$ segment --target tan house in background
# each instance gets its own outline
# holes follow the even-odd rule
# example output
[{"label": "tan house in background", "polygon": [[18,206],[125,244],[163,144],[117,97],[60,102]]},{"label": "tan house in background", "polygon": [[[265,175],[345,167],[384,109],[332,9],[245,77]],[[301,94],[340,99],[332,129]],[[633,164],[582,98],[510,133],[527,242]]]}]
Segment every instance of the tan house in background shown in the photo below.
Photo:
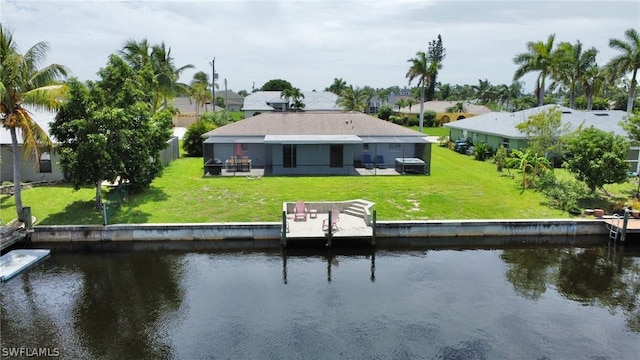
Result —
[{"label": "tan house in background", "polygon": [[[187,127],[197,121],[197,118],[207,111],[211,111],[211,103],[208,103],[203,106],[197,106],[194,99],[187,97],[180,97],[173,99],[172,104],[179,112],[173,116],[172,123],[174,127]],[[216,106],[214,111],[223,111],[223,108]]]},{"label": "tan house in background", "polygon": [[[493,111],[486,106],[473,104],[465,101],[428,101],[424,103],[424,111],[434,111],[436,114],[436,119],[438,119],[441,124],[449,123],[449,122],[463,119],[491,112]],[[411,117],[415,117],[419,116],[420,110],[420,103],[409,106],[399,109],[398,113]],[[458,106],[460,102],[462,105],[462,111],[457,110],[451,111]]]}]

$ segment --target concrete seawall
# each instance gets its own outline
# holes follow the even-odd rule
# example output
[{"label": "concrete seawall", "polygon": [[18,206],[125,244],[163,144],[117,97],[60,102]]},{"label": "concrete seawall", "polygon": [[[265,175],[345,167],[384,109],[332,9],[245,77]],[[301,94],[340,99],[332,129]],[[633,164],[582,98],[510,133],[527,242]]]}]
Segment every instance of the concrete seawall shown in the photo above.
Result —
[{"label": "concrete seawall", "polygon": [[[533,220],[459,220],[437,221],[379,221],[375,229],[377,245],[427,245],[457,246],[477,244],[480,237],[482,245],[503,245],[529,243],[559,243],[574,244],[576,237],[590,238],[589,242],[606,242],[608,231],[600,219],[579,219]],[[62,243],[133,242],[162,242],[207,241],[215,243],[214,247],[231,248],[270,248],[280,246],[281,224],[276,222],[257,222],[255,223],[212,223],[190,224],[128,224],[101,226],[97,225],[59,226],[35,226],[31,239],[33,244]]]}]

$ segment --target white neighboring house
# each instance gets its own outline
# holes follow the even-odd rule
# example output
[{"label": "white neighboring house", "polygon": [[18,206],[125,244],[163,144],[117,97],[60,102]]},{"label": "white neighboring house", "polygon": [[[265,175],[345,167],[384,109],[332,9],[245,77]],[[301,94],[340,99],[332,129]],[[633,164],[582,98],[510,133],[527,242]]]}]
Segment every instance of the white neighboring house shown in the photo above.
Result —
[{"label": "white neighboring house", "polygon": [[[17,133],[21,151],[20,169],[22,182],[51,181],[55,181],[64,180],[64,175],[59,165],[60,155],[54,151],[50,152],[42,152],[39,161],[39,169],[36,165],[31,157],[25,157],[22,146],[23,140],[19,129]],[[0,182],[13,181],[13,151],[10,131],[0,126]],[[31,113],[32,119],[36,122],[49,134],[49,124],[55,120],[55,112],[36,110],[28,108]]]},{"label": "white neighboring house", "polygon": [[[280,112],[284,112],[290,109],[290,103],[281,97],[281,91],[257,91],[248,95],[244,99],[244,103],[242,109],[245,119],[263,113]],[[304,98],[299,99],[306,105],[301,111],[308,112],[339,112],[343,111],[343,107],[336,105],[339,95],[325,91],[319,92],[314,91],[310,92],[303,92]]]}]

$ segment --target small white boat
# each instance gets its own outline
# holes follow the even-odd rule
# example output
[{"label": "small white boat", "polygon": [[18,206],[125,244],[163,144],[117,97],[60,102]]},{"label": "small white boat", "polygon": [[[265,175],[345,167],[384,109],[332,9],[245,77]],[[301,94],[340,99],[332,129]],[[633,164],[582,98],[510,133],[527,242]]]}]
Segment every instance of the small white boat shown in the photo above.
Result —
[{"label": "small white boat", "polygon": [[8,280],[34,265],[43,259],[49,256],[51,250],[45,249],[18,249],[10,251],[4,255],[0,256],[0,281],[4,282]]}]

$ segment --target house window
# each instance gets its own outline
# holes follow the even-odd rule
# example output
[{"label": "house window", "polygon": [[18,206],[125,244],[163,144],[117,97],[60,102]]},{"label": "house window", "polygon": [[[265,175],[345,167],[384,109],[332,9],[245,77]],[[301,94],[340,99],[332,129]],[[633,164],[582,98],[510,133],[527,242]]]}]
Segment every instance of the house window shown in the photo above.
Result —
[{"label": "house window", "polygon": [[368,143],[364,143],[363,146],[363,150],[368,151],[369,149],[369,145]]},{"label": "house window", "polygon": [[506,149],[508,150],[509,148],[509,139],[507,138],[503,138],[502,141],[502,146]]},{"label": "house window", "polygon": [[244,143],[241,144],[241,149],[244,151],[248,151],[248,146],[249,148],[248,144]]},{"label": "house window", "polygon": [[393,144],[389,144],[389,150],[392,151],[400,151],[401,149],[401,144],[397,143],[391,143]]},{"label": "house window", "polygon": [[283,147],[283,167],[286,168],[295,168],[297,165],[297,148],[295,144],[284,144]]},{"label": "house window", "polygon": [[51,173],[52,171],[50,154],[47,152],[40,154],[39,167],[39,172],[42,173]]},{"label": "house window", "polygon": [[331,145],[330,148],[330,167],[343,167],[343,145]]}]

